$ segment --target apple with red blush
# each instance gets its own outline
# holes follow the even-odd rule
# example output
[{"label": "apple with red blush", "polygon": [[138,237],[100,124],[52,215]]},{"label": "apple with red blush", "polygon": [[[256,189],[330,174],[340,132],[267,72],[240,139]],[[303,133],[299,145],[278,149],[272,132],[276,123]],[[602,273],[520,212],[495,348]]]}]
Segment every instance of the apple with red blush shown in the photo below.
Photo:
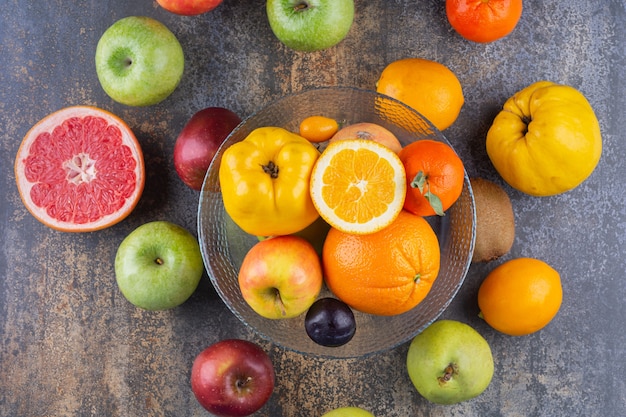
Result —
[{"label": "apple with red blush", "polygon": [[222,3],[223,0],[157,0],[157,3],[166,10],[175,14],[187,16],[192,16],[202,14],[212,10]]},{"label": "apple with red blush", "polygon": [[320,257],[312,244],[302,237],[295,235],[286,235],[267,238],[257,243],[246,253],[238,273],[238,281],[242,296],[248,305],[257,313],[263,317],[270,319],[283,319],[294,318],[307,311],[316,300],[323,285],[323,275]]},{"label": "apple with red blush", "polygon": [[206,410],[215,415],[223,417],[241,417],[250,415],[262,408],[272,395],[275,383],[275,373],[271,359],[267,353],[258,345],[249,341],[238,339],[226,339],[213,344],[202,351],[194,360],[191,372],[191,388],[197,400]]},{"label": "apple with red blush", "polygon": [[175,169],[180,178],[186,185],[195,190],[201,190],[204,179],[209,166],[222,143],[241,121],[240,117],[231,110],[221,107],[209,107],[195,113],[189,120],[178,135],[174,148],[173,156]]}]

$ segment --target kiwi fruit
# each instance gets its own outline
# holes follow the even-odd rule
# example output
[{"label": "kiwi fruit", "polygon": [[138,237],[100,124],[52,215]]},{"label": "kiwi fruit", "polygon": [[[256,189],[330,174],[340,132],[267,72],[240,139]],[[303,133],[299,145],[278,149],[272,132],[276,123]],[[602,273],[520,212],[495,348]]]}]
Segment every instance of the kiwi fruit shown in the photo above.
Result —
[{"label": "kiwi fruit", "polygon": [[515,224],[512,204],[508,195],[502,187],[491,181],[481,178],[471,178],[470,181],[474,196],[476,215],[476,238],[472,262],[489,262],[497,259],[510,251],[514,241],[515,233]]}]

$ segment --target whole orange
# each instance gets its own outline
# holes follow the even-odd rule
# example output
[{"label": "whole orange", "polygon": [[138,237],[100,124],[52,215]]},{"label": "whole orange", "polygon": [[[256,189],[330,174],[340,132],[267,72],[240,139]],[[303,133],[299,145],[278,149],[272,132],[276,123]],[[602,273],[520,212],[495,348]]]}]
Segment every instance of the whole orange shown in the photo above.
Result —
[{"label": "whole orange", "polygon": [[383,70],[376,84],[376,91],[396,99],[417,111],[432,123],[438,130],[444,130],[454,123],[457,118],[464,103],[464,98],[461,83],[453,72],[446,66],[438,62],[420,58],[405,58],[390,63]]},{"label": "whole orange", "polygon": [[452,27],[463,37],[468,40],[480,43],[488,43],[504,37],[511,33],[516,26],[522,14],[522,0],[446,0],[446,12],[448,20]]},{"label": "whole orange", "polygon": [[388,316],[404,313],[417,305],[426,297],[439,273],[440,265],[440,253],[438,239],[430,225],[423,217],[414,215],[403,210],[390,225],[374,233],[368,234],[351,234],[332,228],[327,235],[323,249],[323,265],[326,283],[330,290],[341,300],[356,310],[367,313]]},{"label": "whole orange", "polygon": [[453,149],[445,143],[433,140],[418,140],[402,148],[398,155],[405,168],[407,192],[404,203],[404,209],[421,216],[442,215],[458,199],[462,192],[465,172],[463,162]]},{"label": "whole orange", "polygon": [[479,288],[478,297],[478,305],[482,316],[488,324],[500,332],[514,336],[520,336],[533,333],[545,327],[554,317],[560,308],[562,301],[562,290],[560,276],[556,270],[543,261],[532,258],[516,258],[503,263],[490,272]]}]

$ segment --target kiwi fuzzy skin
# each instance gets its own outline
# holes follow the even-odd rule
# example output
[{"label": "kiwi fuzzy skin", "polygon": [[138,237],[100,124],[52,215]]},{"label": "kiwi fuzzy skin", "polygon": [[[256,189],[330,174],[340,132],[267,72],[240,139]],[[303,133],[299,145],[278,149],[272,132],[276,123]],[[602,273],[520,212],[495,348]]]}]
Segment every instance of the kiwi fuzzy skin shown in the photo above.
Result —
[{"label": "kiwi fuzzy skin", "polygon": [[509,252],[512,247],[515,236],[515,224],[513,208],[510,198],[504,189],[496,183],[483,178],[471,178],[470,181],[474,196],[476,211],[476,237],[472,262],[490,262],[499,258]]}]

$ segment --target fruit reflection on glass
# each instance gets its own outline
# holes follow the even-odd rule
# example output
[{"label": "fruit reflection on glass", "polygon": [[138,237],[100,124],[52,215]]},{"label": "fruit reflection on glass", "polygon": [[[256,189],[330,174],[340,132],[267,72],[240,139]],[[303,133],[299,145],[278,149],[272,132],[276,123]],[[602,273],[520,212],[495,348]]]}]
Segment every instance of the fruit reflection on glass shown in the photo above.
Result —
[{"label": "fruit reflection on glass", "polygon": [[547,81],[539,81],[517,92],[505,102],[501,111],[495,118],[487,134],[486,141],[487,153],[495,168],[505,181],[515,189],[534,196],[550,196],[568,191],[578,186],[592,174],[600,160],[602,149],[602,140],[599,122],[592,107],[583,94],[571,86],[557,84]]},{"label": "fruit reflection on glass", "polygon": [[440,267],[440,254],[438,238],[430,225],[424,218],[402,210],[391,224],[375,233],[365,234],[356,234],[344,232],[334,228],[329,231],[323,248],[323,263],[326,282],[330,290],[341,300],[353,308],[365,313],[387,316],[401,314],[413,308],[426,297],[438,275]]},{"label": "fruit reflection on glass", "polygon": [[266,12],[271,29],[277,38],[289,48],[299,51],[309,52],[327,49],[336,45],[346,37],[352,25],[354,17],[354,0],[267,0],[266,5]]},{"label": "fruit reflection on glass", "polygon": [[451,126],[456,120],[464,103],[464,98],[461,83],[453,72],[447,67],[439,62],[418,58],[405,58],[390,63],[383,70],[376,84],[376,91],[394,98],[402,102],[417,111],[432,123],[438,130],[443,130]]},{"label": "fruit reflection on glass", "polygon": [[34,125],[24,137],[16,156],[14,170],[19,193],[25,206],[37,220],[54,229],[70,232],[84,232],[103,229],[119,222],[130,214],[141,197],[145,181],[143,153],[135,136],[127,124],[118,117],[102,109],[86,106],[75,106],[62,109],[47,116]]},{"label": "fruit reflection on glass", "polygon": [[272,395],[275,384],[275,373],[271,359],[267,353],[255,343],[238,339],[225,339],[206,348],[195,358],[191,371],[191,388],[196,398],[201,405],[212,414],[223,417],[241,417],[250,415],[262,408]]},{"label": "fruit reflection on glass", "polygon": [[319,257],[313,246],[302,237],[291,235],[286,235],[269,238],[256,243],[246,254],[239,270],[238,281],[241,292],[244,299],[252,309],[265,318],[274,319],[282,319],[293,318],[307,311],[314,302],[321,290],[323,282],[322,269]]},{"label": "fruit reflection on glass", "polygon": [[507,261],[497,267],[489,273],[479,288],[478,297],[478,304],[481,316],[490,326],[503,333],[514,336],[522,336],[537,332],[551,322],[558,312],[561,305],[563,296],[560,275],[556,270],[543,261],[532,258],[516,258]]},{"label": "fruit reflection on glass", "polygon": [[115,101],[131,106],[147,106],[156,104],[166,99],[176,88],[182,78],[184,67],[184,55],[183,50],[177,38],[164,24],[150,17],[138,16],[128,16],[117,21],[104,32],[97,44],[95,55],[95,65],[98,78],[105,92]]},{"label": "fruit reflection on glass", "polygon": [[154,221],[141,225],[123,239],[118,248],[115,259],[115,277],[120,291],[129,302],[138,307],[148,310],[164,310],[174,308],[185,302],[195,292],[204,271],[204,267],[197,238],[184,228],[168,221]]},{"label": "fruit reflection on glass", "polygon": [[444,404],[453,404],[469,400],[483,393],[490,383],[494,372],[494,364],[491,349],[488,343],[475,329],[464,323],[451,320],[439,320],[432,324],[414,338],[409,347],[406,364],[410,379],[417,390],[422,396],[433,403]]}]

